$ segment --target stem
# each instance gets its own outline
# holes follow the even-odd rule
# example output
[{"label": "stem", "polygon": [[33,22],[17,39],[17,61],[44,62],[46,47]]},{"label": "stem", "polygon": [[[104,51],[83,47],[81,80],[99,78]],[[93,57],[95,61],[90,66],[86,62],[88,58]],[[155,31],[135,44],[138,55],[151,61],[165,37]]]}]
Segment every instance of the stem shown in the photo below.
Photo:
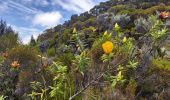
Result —
[{"label": "stem", "polygon": [[[66,83],[64,83],[64,87],[65,89],[64,90],[66,91]],[[66,94],[64,91],[64,100],[65,100],[67,91]]]},{"label": "stem", "polygon": [[46,88],[46,83],[45,79],[43,75],[41,75],[42,79],[43,79],[43,83],[45,90],[45,99],[47,100],[47,95],[46,91],[47,87]]},{"label": "stem", "polygon": [[[113,68],[115,67],[113,67],[105,71],[100,75],[96,78],[94,79],[89,83],[81,90],[69,98],[69,100],[73,100],[75,97],[79,95],[84,91],[92,84],[95,82],[97,81],[95,80],[99,80],[105,73],[109,71]],[[127,60],[125,59],[124,59],[119,63],[114,66],[116,67],[121,64],[125,62]],[[116,71],[116,70],[115,69],[115,71]]]}]

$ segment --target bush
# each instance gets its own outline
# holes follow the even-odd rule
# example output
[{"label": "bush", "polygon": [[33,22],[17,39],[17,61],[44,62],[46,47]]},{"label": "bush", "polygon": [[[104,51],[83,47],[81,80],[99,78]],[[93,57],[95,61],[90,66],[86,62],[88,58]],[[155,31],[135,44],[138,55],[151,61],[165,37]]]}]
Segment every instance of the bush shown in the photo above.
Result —
[{"label": "bush", "polygon": [[5,34],[1,36],[0,37],[0,51],[7,51],[5,50],[10,49],[14,47],[18,44],[19,44],[18,34],[10,33],[6,34]]},{"label": "bush", "polygon": [[153,69],[163,70],[168,71],[170,72],[170,62],[168,60],[162,59],[153,59],[152,64],[153,67],[154,65]]},{"label": "bush", "polygon": [[72,64],[72,60],[75,59],[73,54],[69,52],[67,53],[65,53],[59,56],[54,60],[57,61],[64,63],[63,64],[63,65],[70,66]]},{"label": "bush", "polygon": [[55,56],[55,48],[51,48],[47,50],[47,55],[51,57],[54,56]]},{"label": "bush", "polygon": [[39,54],[37,50],[33,48],[28,46],[21,45],[19,46],[18,46],[14,48],[9,51],[9,55],[8,60],[11,61],[15,60],[19,61],[19,62],[21,66],[21,68],[26,69],[24,68],[29,68],[30,70],[30,67],[35,65],[37,63],[38,59],[38,54]]}]

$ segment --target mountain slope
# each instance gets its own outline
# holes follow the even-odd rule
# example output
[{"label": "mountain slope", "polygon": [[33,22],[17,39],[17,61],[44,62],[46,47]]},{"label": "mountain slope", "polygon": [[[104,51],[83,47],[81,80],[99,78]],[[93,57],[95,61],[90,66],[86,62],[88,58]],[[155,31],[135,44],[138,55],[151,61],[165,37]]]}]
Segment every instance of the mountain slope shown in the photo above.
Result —
[{"label": "mountain slope", "polygon": [[[147,15],[155,14],[157,10],[158,11],[170,10],[169,3],[167,0],[120,0],[111,0],[106,2],[105,2],[98,5],[93,8],[88,12],[83,12],[85,13],[80,14],[80,16],[76,15],[72,15],[70,20],[66,21],[63,25],[59,25],[51,29],[49,29],[45,30],[43,34],[38,37],[38,41],[40,42],[47,41],[51,43],[47,43],[49,47],[54,46],[54,37],[56,37],[56,41],[58,39],[61,39],[63,43],[69,44],[69,38],[72,33],[74,27],[75,28],[81,32],[85,35],[90,35],[94,34],[96,35],[102,33],[107,30],[109,31],[112,30],[114,24],[117,23],[122,27],[120,28],[124,28],[129,30],[130,28],[134,27],[134,20],[138,18],[140,16],[147,17]],[[94,26],[96,29],[96,31],[92,33],[92,30]],[[57,35],[61,36],[58,38]],[[90,31],[91,33],[88,32]]]},{"label": "mountain slope", "polygon": [[[59,25],[51,29],[48,29],[41,35],[38,38],[39,45],[44,45],[47,51],[48,56],[54,57],[58,56],[57,60],[58,59],[64,61],[64,64],[68,65],[72,70],[70,63],[67,58],[70,57],[69,53],[77,54],[81,54],[81,48],[76,41],[73,30],[76,29],[79,34],[79,38],[86,49],[92,49],[90,55],[94,61],[92,65],[94,68],[90,69],[97,70],[103,70],[97,67],[103,65],[99,59],[101,55],[101,51],[93,48],[96,42],[102,36],[105,31],[108,33],[112,33],[113,38],[116,36],[116,30],[114,30],[116,22],[120,27],[121,31],[124,35],[123,36],[130,38],[135,38],[135,43],[134,41],[136,47],[132,56],[133,59],[137,59],[138,63],[138,67],[135,72],[126,73],[126,77],[130,78],[132,73],[135,76],[136,84],[128,83],[129,81],[126,83],[126,89],[131,88],[129,85],[137,85],[134,91],[127,90],[121,89],[124,91],[134,92],[135,97],[130,99],[136,99],[146,98],[150,100],[153,100],[158,97],[163,98],[166,100],[169,96],[169,91],[170,87],[169,80],[170,82],[169,75],[169,65],[170,67],[169,58],[169,50],[166,51],[167,55],[163,58],[163,54],[159,52],[161,48],[165,46],[168,50],[168,42],[165,42],[166,38],[163,39],[161,43],[156,44],[156,49],[154,44],[152,44],[151,39],[146,36],[152,28],[150,16],[153,15],[159,19],[163,21],[164,25],[169,28],[169,19],[162,19],[160,15],[164,11],[170,11],[170,1],[166,0],[110,0],[94,7],[88,12],[83,13],[79,15],[72,15],[70,20],[61,25]],[[130,96],[125,93],[126,95],[126,97],[122,94],[118,96],[123,96],[123,98],[129,98],[127,96]],[[162,54],[162,60],[156,58],[159,54],[160,58]],[[117,59],[121,61],[122,57],[120,55]],[[155,78],[159,76],[159,79]],[[115,93],[109,93],[113,95]],[[134,89],[135,86],[131,87]],[[113,60],[112,62],[117,62]],[[117,91],[118,93],[121,91]],[[112,95],[111,98],[113,99]]]}]

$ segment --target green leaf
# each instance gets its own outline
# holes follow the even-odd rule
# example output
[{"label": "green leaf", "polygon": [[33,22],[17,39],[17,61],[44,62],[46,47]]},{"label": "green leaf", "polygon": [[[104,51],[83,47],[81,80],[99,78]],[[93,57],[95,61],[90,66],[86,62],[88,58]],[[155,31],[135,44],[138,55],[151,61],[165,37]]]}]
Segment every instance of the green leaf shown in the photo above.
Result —
[{"label": "green leaf", "polygon": [[127,67],[129,68],[136,69],[138,64],[138,62],[136,62],[133,60],[131,61],[129,61]]}]

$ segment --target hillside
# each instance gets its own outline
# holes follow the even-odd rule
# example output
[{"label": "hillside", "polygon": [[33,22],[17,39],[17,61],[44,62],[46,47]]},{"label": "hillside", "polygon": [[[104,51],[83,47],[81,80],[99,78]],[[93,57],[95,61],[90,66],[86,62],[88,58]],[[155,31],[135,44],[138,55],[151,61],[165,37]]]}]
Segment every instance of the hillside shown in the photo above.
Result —
[{"label": "hillside", "polygon": [[[109,1],[102,3],[101,4],[96,6],[89,11],[90,12],[85,12],[79,15],[79,16],[76,14],[71,16],[71,19],[67,21],[62,25],[59,25],[51,29],[48,29],[44,31],[44,34],[40,35],[38,39],[40,41],[45,41],[49,38],[51,38],[57,34],[65,34],[67,35],[72,33],[73,28],[76,28],[78,32],[79,31],[86,33],[87,30],[91,30],[87,28],[92,27],[93,27],[97,28],[96,32],[100,33],[104,32],[106,30],[112,30],[113,27],[115,23],[121,24],[120,25],[121,27],[127,29],[133,27],[134,27],[134,22],[133,24],[129,26],[130,21],[132,22],[140,16],[147,17],[147,15],[157,14],[156,13],[156,11],[160,11],[169,10],[169,2],[166,0],[162,1],[158,0],[127,0],[123,1],[119,0],[118,1],[114,0],[109,0]],[[128,26],[130,27],[125,27]]]},{"label": "hillside", "polygon": [[72,15],[70,20],[67,21],[62,24],[50,29],[46,29],[36,40],[32,37],[29,45],[24,45],[19,41],[17,33],[7,26],[5,22],[1,21],[0,30],[0,53],[1,51],[0,60],[0,100],[26,100],[97,100],[146,100],[169,100],[170,96],[170,18],[170,1],[166,0],[109,0],[109,1],[101,3],[93,8],[88,12],[85,12],[79,15]]}]

